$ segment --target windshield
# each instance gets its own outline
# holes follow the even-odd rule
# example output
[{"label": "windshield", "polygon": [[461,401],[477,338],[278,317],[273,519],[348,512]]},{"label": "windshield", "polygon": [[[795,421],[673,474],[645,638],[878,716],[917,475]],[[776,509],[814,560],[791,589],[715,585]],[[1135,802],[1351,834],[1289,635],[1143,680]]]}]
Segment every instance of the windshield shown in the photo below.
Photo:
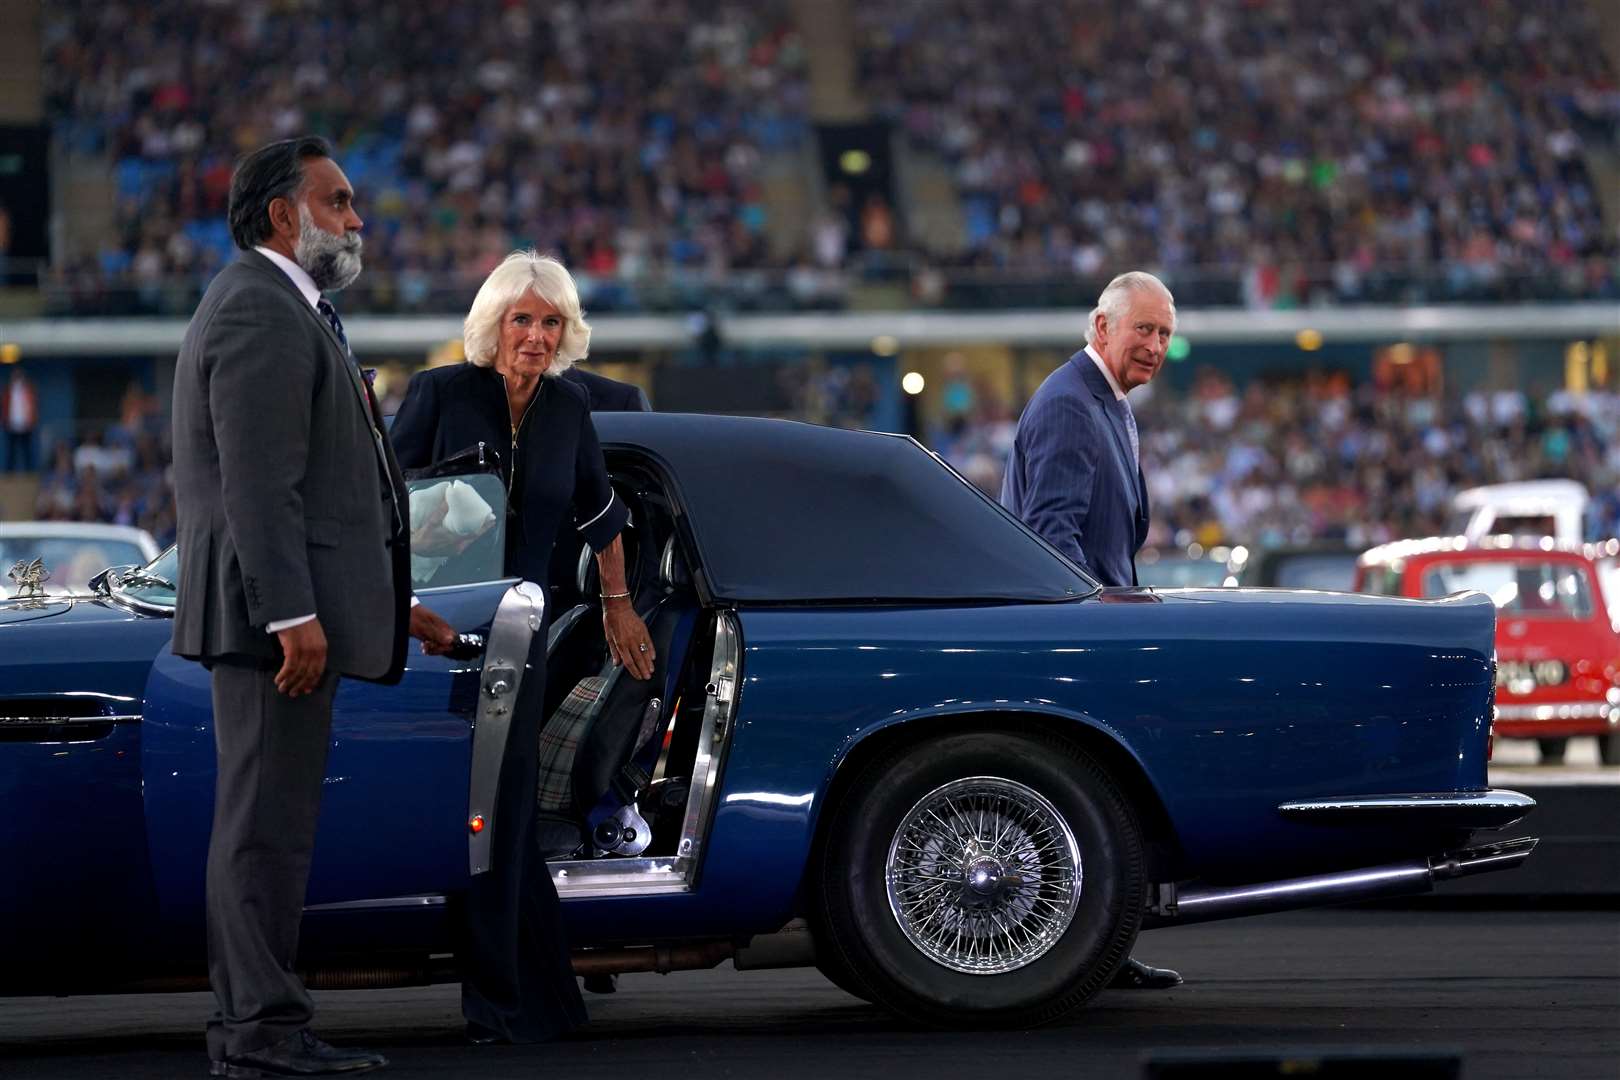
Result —
[{"label": "windshield", "polygon": [[[47,584],[55,589],[88,594],[90,578],[109,566],[139,564],[146,558],[137,544],[118,540],[37,536],[8,536],[0,539],[0,574],[20,560],[42,559],[49,576]],[[9,586],[9,582],[0,579],[0,587]]]},{"label": "windshield", "polygon": [[1594,602],[1583,565],[1559,561],[1506,561],[1468,560],[1434,565],[1423,574],[1423,595],[1429,598],[1471,589],[1485,592],[1502,612],[1519,615],[1575,619],[1591,618]]},{"label": "windshield", "polygon": [[[497,580],[503,576],[505,521],[505,490],[501,477],[493,472],[462,476],[410,481],[411,545],[411,579],[414,590]],[[173,608],[179,572],[178,547],[171,547],[147,566],[122,574],[111,586],[116,596],[147,605]],[[130,557],[109,560],[98,565],[93,573],[110,565],[139,564],[139,552]]]}]

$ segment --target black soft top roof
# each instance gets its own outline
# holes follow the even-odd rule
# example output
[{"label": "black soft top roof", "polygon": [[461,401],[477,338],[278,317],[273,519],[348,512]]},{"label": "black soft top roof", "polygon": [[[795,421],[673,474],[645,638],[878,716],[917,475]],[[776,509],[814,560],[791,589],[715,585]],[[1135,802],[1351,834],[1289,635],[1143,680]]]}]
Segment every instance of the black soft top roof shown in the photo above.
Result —
[{"label": "black soft top roof", "polygon": [[1062,600],[1091,592],[1095,584],[910,438],[760,418],[616,412],[592,414],[603,445],[648,451],[671,470],[712,591],[718,600],[775,602],[814,601]]}]

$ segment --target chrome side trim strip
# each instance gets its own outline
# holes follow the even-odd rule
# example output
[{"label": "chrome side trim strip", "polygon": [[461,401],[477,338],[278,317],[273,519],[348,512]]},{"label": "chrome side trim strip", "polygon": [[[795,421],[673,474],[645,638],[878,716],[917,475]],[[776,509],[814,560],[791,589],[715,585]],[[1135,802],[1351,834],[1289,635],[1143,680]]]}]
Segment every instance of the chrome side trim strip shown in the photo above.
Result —
[{"label": "chrome side trim strip", "polygon": [[25,716],[0,715],[0,724],[32,725],[74,726],[131,723],[136,723],[142,720],[142,714],[117,714],[107,715]]},{"label": "chrome side trim strip", "polygon": [[561,900],[591,897],[633,896],[689,892],[697,880],[704,840],[714,812],[718,783],[733,726],[739,691],[738,670],[741,658],[740,635],[733,612],[721,611],[717,616],[713,657],[681,836],[675,857],[610,858],[589,860],[557,860],[548,865]]},{"label": "chrome side trim strip", "polygon": [[1278,812],[1289,818],[1319,824],[1368,824],[1383,818],[1406,818],[1416,823],[1455,824],[1480,828],[1499,828],[1515,822],[1536,807],[1536,800],[1519,792],[1503,789],[1489,789],[1477,792],[1416,793],[1370,796],[1348,796],[1284,803],[1277,807]]},{"label": "chrome side trim strip", "polygon": [[418,895],[410,896],[359,900],[312,905],[306,905],[303,910],[307,913],[390,910],[414,910],[426,907],[443,907],[446,903],[446,897],[442,895]]},{"label": "chrome side trim strip", "polygon": [[468,797],[468,848],[470,873],[475,875],[489,871],[493,836],[499,824],[496,818],[498,787],[512,715],[529,661],[531,641],[543,624],[546,599],[543,587],[522,580],[510,588],[501,599],[488,634],[473,732]]},{"label": "chrome side trim strip", "polygon": [[1343,797],[1280,804],[1278,810],[1284,814],[1293,814],[1318,811],[1453,808],[1459,807],[1498,806],[1521,808],[1527,811],[1535,806],[1535,800],[1521,793],[1504,789],[1491,789],[1487,791],[1426,794],[1421,793],[1359,797]]},{"label": "chrome side trim strip", "polygon": [[1620,706],[1599,701],[1569,703],[1525,705],[1496,705],[1496,716],[1498,720],[1519,721],[1543,721],[1581,719],[1606,719],[1612,724],[1620,725]]}]

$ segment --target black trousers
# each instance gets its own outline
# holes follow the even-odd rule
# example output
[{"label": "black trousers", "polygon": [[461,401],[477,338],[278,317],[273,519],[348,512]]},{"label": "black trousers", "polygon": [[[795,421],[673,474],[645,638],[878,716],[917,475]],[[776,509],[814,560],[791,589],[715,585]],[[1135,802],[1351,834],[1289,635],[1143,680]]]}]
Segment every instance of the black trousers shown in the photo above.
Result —
[{"label": "black trousers", "polygon": [[295,699],[282,695],[274,685],[275,671],[257,666],[215,662],[212,669],[212,694],[218,771],[206,874],[206,911],[210,980],[218,1005],[206,1028],[210,1058],[219,1060],[269,1046],[308,1024],[314,1007],[294,968],[325,772],[337,675],[328,671],[314,692]]},{"label": "black trousers", "polygon": [[538,736],[545,693],[545,629],[536,634],[528,668],[514,708],[500,780],[490,870],[471,879],[462,923],[463,1011],[465,1018],[520,1044],[551,1040],[586,1023],[586,1012],[572,968],[557,893],[536,844],[534,829],[538,775]]}]

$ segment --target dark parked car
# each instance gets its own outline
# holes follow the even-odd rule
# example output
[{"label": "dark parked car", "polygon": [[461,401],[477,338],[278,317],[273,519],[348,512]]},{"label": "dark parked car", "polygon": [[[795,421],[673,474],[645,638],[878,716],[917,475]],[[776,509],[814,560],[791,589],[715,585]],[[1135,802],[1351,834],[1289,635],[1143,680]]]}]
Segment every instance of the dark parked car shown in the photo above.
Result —
[{"label": "dark parked car", "polygon": [[1234,558],[1229,569],[1240,586],[1352,592],[1359,549],[1333,543],[1314,543],[1266,548],[1236,548],[1233,553],[1243,552],[1243,559]]},{"label": "dark parked car", "polygon": [[[599,617],[588,607],[544,617],[545,589],[496,575],[504,491],[482,472],[417,479],[412,488],[456,533],[414,565],[420,595],[469,637],[464,659],[414,656],[400,686],[345,683],[340,689],[301,956],[314,987],[399,985],[454,976],[456,898],[486,866],[507,715],[539,707],[579,737],[580,754],[552,756],[544,816],[580,972],[815,964],[841,985],[919,1023],[1029,1026],[1067,1014],[1107,984],[1143,928],[1427,889],[1439,878],[1517,865],[1535,841],[1474,845],[1475,834],[1521,818],[1532,800],[1485,784],[1495,608],[1479,594],[1430,601],[1223,589],[1103,589],[911,439],[764,420],[655,414],[597,415],[614,482],[634,515],[633,587],[656,640],[660,666],[650,687],[603,668]],[[53,993],[203,986],[203,873],[214,765],[207,673],[168,652],[177,558],[172,550],[147,567],[103,576],[97,599],[25,598],[0,604],[0,832],[2,992]]]},{"label": "dark parked car", "polygon": [[1232,550],[1224,545],[1208,549],[1197,543],[1182,547],[1167,546],[1143,549],[1136,558],[1137,581],[1140,586],[1167,589],[1215,587],[1236,583],[1227,570]]}]

